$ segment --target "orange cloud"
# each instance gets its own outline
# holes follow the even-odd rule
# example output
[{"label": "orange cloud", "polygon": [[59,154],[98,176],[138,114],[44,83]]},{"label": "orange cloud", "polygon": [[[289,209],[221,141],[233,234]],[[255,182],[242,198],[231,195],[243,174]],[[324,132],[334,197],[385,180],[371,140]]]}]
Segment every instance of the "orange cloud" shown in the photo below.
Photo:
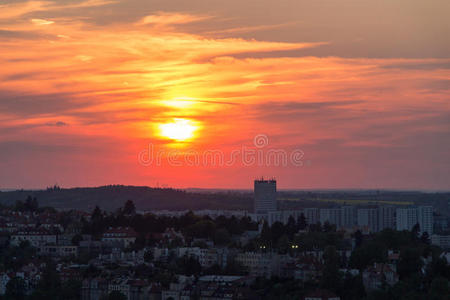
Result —
[{"label": "orange cloud", "polygon": [[184,24],[202,21],[212,18],[208,16],[198,16],[189,14],[175,13],[158,12],[157,14],[145,16],[146,17],[142,18],[138,24],[147,25],[145,24],[164,25]]}]

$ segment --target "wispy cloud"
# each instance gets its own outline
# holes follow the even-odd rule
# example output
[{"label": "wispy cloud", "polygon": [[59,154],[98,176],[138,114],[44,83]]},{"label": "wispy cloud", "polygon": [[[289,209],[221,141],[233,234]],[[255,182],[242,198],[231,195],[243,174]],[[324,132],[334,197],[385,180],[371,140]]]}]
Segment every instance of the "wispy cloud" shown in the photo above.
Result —
[{"label": "wispy cloud", "polygon": [[184,24],[202,21],[212,18],[209,16],[204,16],[188,14],[181,13],[167,12],[158,12],[158,13],[151,15],[146,16],[137,23],[143,25],[149,24],[156,25],[169,25]]}]

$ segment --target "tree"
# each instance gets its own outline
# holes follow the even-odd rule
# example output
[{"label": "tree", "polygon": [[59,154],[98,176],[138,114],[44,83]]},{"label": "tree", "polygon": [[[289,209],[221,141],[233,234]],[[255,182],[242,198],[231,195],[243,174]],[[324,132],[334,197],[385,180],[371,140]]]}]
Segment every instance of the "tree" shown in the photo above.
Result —
[{"label": "tree", "polygon": [[289,239],[287,235],[285,234],[278,238],[277,243],[276,245],[279,252],[282,253],[287,253],[288,250],[290,246],[289,243]]},{"label": "tree", "polygon": [[417,249],[408,247],[408,248],[403,249],[400,254],[400,258],[397,267],[400,279],[403,279],[415,274],[419,273],[423,263],[420,257],[420,251]]},{"label": "tree", "polygon": [[114,291],[110,292],[107,298],[107,300],[127,300],[127,298],[124,294],[119,291]]},{"label": "tree", "polygon": [[283,223],[276,221],[278,222],[273,223],[272,227],[271,225],[271,230],[272,242],[275,243],[276,243],[279,238],[286,232],[285,225],[284,227]]},{"label": "tree", "polygon": [[361,231],[359,230],[357,230],[354,234],[355,244],[355,248],[357,248],[361,246],[363,241],[363,235]]},{"label": "tree", "polygon": [[296,222],[293,216],[289,216],[288,222],[286,226],[286,232],[288,235],[291,240],[297,231],[297,227]]},{"label": "tree", "polygon": [[307,221],[305,216],[302,212],[301,214],[297,219],[297,232],[298,230],[302,230],[306,229],[307,225]]},{"label": "tree", "polygon": [[335,292],[338,292],[341,282],[341,277],[339,271],[340,261],[340,257],[336,250],[335,246],[329,246],[325,248],[323,256],[324,262],[324,268],[321,283],[322,288],[331,290]]},{"label": "tree", "polygon": [[350,263],[349,263],[352,268],[356,268],[362,270],[376,262],[385,262],[387,258],[387,250],[384,244],[377,242],[370,242],[363,245],[353,251],[350,258]]},{"label": "tree", "polygon": [[177,265],[181,274],[188,275],[186,276],[196,275],[200,274],[200,273],[202,269],[200,264],[198,260],[195,258],[191,256],[183,256],[177,260]]},{"label": "tree", "polygon": [[70,279],[62,285],[61,294],[61,299],[68,300],[75,300],[80,299],[81,286],[81,282],[77,280]]},{"label": "tree", "polygon": [[431,284],[430,295],[429,299],[449,299],[450,293],[449,285],[449,281],[445,278],[441,277],[434,278]]},{"label": "tree", "polygon": [[24,205],[24,209],[28,211],[36,211],[38,208],[38,203],[36,197],[33,197],[33,198],[29,195],[26,200]]},{"label": "tree", "polygon": [[413,240],[417,241],[419,238],[420,227],[419,223],[416,223],[413,227],[411,231],[411,234],[413,238]]},{"label": "tree", "polygon": [[136,212],[136,208],[134,202],[131,200],[127,200],[124,206],[123,210],[123,214],[126,215],[135,215]]},{"label": "tree", "polygon": [[228,244],[231,242],[231,238],[229,233],[227,229],[223,228],[221,228],[217,230],[214,235],[214,243],[217,245],[223,246]]},{"label": "tree", "polygon": [[271,229],[266,221],[265,220],[261,231],[261,239],[264,244],[267,245],[271,244],[272,238],[272,236]]},{"label": "tree", "polygon": [[149,250],[147,250],[144,254],[144,261],[147,263],[151,263],[153,261],[154,257],[153,251]]},{"label": "tree", "polygon": [[365,289],[363,284],[362,277],[361,275],[353,276],[349,273],[346,273],[344,280],[342,292],[343,299],[350,300],[358,300],[363,299],[365,293]]},{"label": "tree", "polygon": [[34,294],[39,296],[34,298],[43,299],[57,299],[61,292],[61,281],[59,275],[56,270],[56,267],[52,261],[48,261],[42,275]]},{"label": "tree", "polygon": [[84,240],[83,239],[81,235],[79,234],[73,236],[71,242],[72,242],[72,246],[73,245],[79,246],[80,241]]},{"label": "tree", "polygon": [[421,242],[428,245],[430,244],[430,238],[428,232],[423,232],[420,238]]},{"label": "tree", "polygon": [[6,290],[5,295],[7,299],[9,299],[20,300],[25,298],[25,282],[22,278],[18,277],[15,277],[8,281],[8,282],[6,286]]},{"label": "tree", "polygon": [[93,211],[91,215],[91,219],[94,221],[97,221],[102,219],[103,217],[103,215],[99,207],[97,206],[96,206]]},{"label": "tree", "polygon": [[323,231],[326,232],[332,232],[336,231],[336,226],[331,224],[327,221],[326,221],[323,226]]}]

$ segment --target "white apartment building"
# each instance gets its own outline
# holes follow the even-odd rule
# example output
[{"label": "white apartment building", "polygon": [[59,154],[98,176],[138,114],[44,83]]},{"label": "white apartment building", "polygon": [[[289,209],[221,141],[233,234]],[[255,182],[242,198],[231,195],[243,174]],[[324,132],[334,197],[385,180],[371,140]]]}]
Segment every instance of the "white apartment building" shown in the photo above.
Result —
[{"label": "white apartment building", "polygon": [[378,209],[376,208],[359,208],[361,209],[357,209],[357,225],[360,227],[367,227],[370,231],[371,232],[377,232],[378,230]]},{"label": "white apartment building", "polygon": [[318,223],[320,219],[319,208],[305,208],[304,211],[303,209],[304,215],[308,224],[316,224]]},{"label": "white apartment building", "polygon": [[426,232],[430,235],[434,234],[433,233],[433,206],[420,206],[418,207],[398,208],[396,211],[396,230],[411,230],[416,224],[420,225],[420,232]]},{"label": "white apartment building", "polygon": [[419,206],[417,210],[418,214],[418,222],[420,226],[420,231],[422,232],[426,232],[431,236],[433,233],[433,207],[431,206]]},{"label": "white apartment building", "polygon": [[395,229],[395,221],[396,223],[395,214],[395,207],[393,206],[379,206],[378,209],[378,230],[380,231],[388,228]]},{"label": "white apartment building", "polygon": [[56,245],[57,241],[57,235],[50,232],[44,229],[26,229],[22,230],[11,236],[11,245],[17,246],[23,241],[27,241],[34,247],[38,247],[43,245],[50,244]]},{"label": "white apartment building", "polygon": [[356,210],[355,206],[349,205],[347,206],[343,206],[342,209],[342,226],[345,228],[352,228],[356,225],[357,221],[356,214]]},{"label": "white apartment building", "polygon": [[322,225],[326,222],[336,226],[338,228],[342,227],[342,209],[340,208],[331,208],[327,209],[320,209],[320,221]]}]

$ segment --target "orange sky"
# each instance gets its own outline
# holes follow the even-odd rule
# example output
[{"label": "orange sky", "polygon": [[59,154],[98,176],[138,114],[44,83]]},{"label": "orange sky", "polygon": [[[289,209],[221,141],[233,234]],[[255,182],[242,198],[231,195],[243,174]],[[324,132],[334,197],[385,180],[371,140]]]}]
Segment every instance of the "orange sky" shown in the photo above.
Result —
[{"label": "orange sky", "polygon": [[[446,12],[450,11],[450,3],[446,0],[421,1],[417,0],[381,1],[358,0],[204,1],[85,0],[57,1],[6,1],[0,3],[0,188],[39,188],[57,183],[64,187],[115,184],[186,187],[249,188],[255,176],[276,176],[281,188],[343,188],[448,189],[450,181],[450,21]],[[276,161],[272,155],[286,155],[286,162]],[[256,157],[255,162],[244,160],[244,152]],[[263,145],[255,145],[255,137],[263,138]],[[300,154],[299,162],[292,161],[295,153]]]}]

